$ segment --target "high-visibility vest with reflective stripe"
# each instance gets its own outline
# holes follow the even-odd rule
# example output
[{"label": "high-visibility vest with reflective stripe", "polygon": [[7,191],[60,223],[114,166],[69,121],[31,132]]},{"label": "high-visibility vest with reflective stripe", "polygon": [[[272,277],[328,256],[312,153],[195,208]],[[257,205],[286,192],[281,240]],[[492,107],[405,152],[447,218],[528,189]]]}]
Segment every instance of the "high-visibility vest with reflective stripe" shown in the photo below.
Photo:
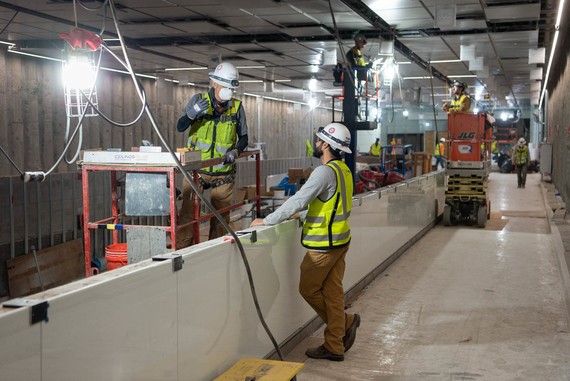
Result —
[{"label": "high-visibility vest with reflective stripe", "polygon": [[371,155],[376,156],[380,156],[381,150],[381,145],[376,143],[373,143],[370,149]]},{"label": "high-visibility vest with reflective stripe", "polygon": [[[470,98],[464,94],[463,94],[457,99],[453,99],[450,106],[449,111],[452,112],[456,112],[460,111],[465,112],[469,112],[471,103],[470,102]],[[462,107],[467,109],[462,110],[461,111]]]},{"label": "high-visibility vest with reflective stripe", "polygon": [[[210,94],[207,92],[201,97],[208,99],[210,105],[200,121],[201,125],[196,132],[189,136],[188,141],[188,148],[193,147],[201,152],[201,160],[207,160],[222,157],[227,151],[233,148],[236,142],[237,120],[237,113],[241,103],[238,99],[231,98],[228,109],[218,117],[214,116],[213,102],[210,98]],[[202,169],[208,172],[219,174],[233,171],[234,164],[224,164],[220,164]]]},{"label": "high-visibility vest with reflective stripe", "polygon": [[352,204],[353,184],[352,174],[346,164],[339,160],[333,160],[326,165],[330,167],[335,171],[337,185],[335,193],[332,197],[325,201],[321,201],[318,197],[309,203],[307,216],[303,226],[302,237],[302,245],[308,249],[323,250],[328,250],[345,246],[349,243],[351,238],[350,227],[348,221],[351,211]]},{"label": "high-visibility vest with reflective stripe", "polygon": [[352,47],[350,50],[352,51],[354,58],[354,63],[358,66],[366,66],[366,61],[363,56],[362,50],[359,49],[355,47]]},{"label": "high-visibility vest with reflective stripe", "polygon": [[525,146],[521,146],[517,145],[515,148],[514,156],[515,156],[514,160],[514,164],[517,165],[523,165],[527,163],[528,159],[528,148],[525,144]]},{"label": "high-visibility vest with reflective stripe", "polygon": [[445,152],[445,146],[444,144],[440,142],[441,143],[437,143],[435,148],[434,155],[437,156],[444,156]]}]

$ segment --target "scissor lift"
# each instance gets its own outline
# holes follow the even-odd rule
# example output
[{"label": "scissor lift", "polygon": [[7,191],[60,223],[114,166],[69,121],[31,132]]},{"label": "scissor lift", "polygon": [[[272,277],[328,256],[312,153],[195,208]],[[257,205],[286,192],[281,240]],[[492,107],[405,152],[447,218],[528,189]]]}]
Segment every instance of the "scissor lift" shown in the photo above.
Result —
[{"label": "scissor lift", "polygon": [[448,156],[446,174],[447,182],[443,220],[445,226],[455,225],[460,221],[475,223],[480,227],[485,227],[487,221],[490,217],[491,205],[487,192],[488,177],[490,170],[490,145],[492,137],[492,125],[488,122],[486,113],[475,114],[465,113],[449,113],[448,118],[448,137],[446,141]]}]

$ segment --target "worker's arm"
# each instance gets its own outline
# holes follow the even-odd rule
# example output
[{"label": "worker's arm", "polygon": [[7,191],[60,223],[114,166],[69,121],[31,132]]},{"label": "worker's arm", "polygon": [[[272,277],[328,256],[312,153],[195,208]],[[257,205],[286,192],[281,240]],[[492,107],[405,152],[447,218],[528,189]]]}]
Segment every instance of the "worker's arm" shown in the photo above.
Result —
[{"label": "worker's arm", "polygon": [[312,200],[318,197],[325,200],[333,196],[336,190],[336,176],[333,169],[325,165],[316,168],[311,174],[302,188],[287,200],[283,205],[263,219],[257,219],[252,222],[252,226],[267,225],[275,225],[289,218],[296,213],[306,208]]},{"label": "worker's arm", "polygon": [[243,103],[241,103],[237,113],[237,130],[238,140],[235,147],[239,153],[243,152],[248,145],[248,129],[245,111],[243,107]]}]

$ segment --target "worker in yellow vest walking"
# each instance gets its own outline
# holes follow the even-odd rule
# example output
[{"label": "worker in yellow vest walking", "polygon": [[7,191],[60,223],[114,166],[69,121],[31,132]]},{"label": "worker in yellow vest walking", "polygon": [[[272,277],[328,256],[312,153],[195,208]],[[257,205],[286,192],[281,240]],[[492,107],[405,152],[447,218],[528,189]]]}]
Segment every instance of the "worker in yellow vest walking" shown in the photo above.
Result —
[{"label": "worker in yellow vest walking", "polygon": [[368,154],[372,156],[379,157],[380,157],[381,153],[382,146],[379,138],[376,138],[375,143],[373,143],[370,147]]},{"label": "worker in yellow vest walking", "polygon": [[517,174],[518,188],[525,188],[528,164],[530,160],[530,156],[528,148],[526,144],[526,140],[522,137],[518,140],[518,144],[513,148],[513,162]]},{"label": "worker in yellow vest walking", "polygon": [[440,164],[442,169],[445,169],[445,138],[441,138],[439,142],[436,144],[434,152],[434,156],[436,160],[436,169],[438,169]]}]

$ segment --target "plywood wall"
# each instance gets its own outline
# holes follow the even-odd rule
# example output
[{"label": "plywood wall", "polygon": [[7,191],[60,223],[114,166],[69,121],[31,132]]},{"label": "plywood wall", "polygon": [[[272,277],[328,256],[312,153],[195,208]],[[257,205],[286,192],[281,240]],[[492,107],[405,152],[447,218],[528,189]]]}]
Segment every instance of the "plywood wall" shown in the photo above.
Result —
[{"label": "plywood wall", "polygon": [[[0,51],[0,144],[20,171],[46,171],[57,162],[63,150],[65,140],[66,118],[60,63],[10,54],[5,51]],[[317,127],[329,123],[332,119],[331,110],[319,109],[311,111],[305,106],[253,97],[243,96],[243,100],[248,122],[250,142],[266,142],[268,159],[302,157],[305,153],[305,140],[312,137],[312,133]],[[187,102],[196,92],[206,90],[192,87],[174,85],[166,81],[141,78],[151,110],[161,133],[172,147],[185,147],[186,134],[177,132],[176,121],[182,113]],[[82,134],[82,149],[103,148],[120,148],[126,150],[140,145],[143,138],[157,145],[161,144],[148,116],[144,115],[141,120],[129,127],[115,127],[100,117],[86,118],[83,123]],[[133,121],[142,107],[130,76],[104,71],[100,71],[97,86],[99,108],[108,118],[121,123]],[[0,153],[0,177],[20,174],[6,157]],[[68,164],[63,160],[57,166],[55,172],[69,172],[77,170],[75,163]],[[68,157],[72,158],[77,146],[77,138]],[[75,128],[78,118],[72,118],[71,130]]]}]

